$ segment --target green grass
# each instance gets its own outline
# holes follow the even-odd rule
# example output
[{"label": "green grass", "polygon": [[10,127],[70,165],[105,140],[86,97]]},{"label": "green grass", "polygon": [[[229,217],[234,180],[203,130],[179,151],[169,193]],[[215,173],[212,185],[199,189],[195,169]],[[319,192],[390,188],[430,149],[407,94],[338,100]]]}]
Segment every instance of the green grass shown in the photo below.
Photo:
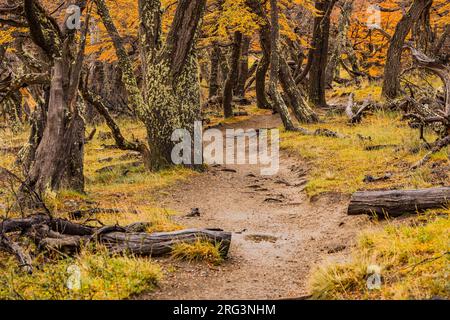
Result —
[{"label": "green grass", "polygon": [[[319,267],[312,274],[310,281],[310,290],[314,299],[431,299],[436,297],[450,299],[450,209],[444,209],[423,215],[409,223],[396,224],[390,223],[381,230],[364,231],[360,236],[350,262],[341,264],[331,264]],[[370,290],[367,285],[367,281],[376,269],[381,278],[381,287]]]},{"label": "green grass", "polygon": [[[449,147],[432,156],[432,161],[427,165],[415,171],[410,170],[411,165],[423,157],[427,151],[423,150],[416,154],[411,154],[410,149],[421,145],[417,130],[413,130],[404,122],[400,121],[400,115],[393,113],[377,112],[373,115],[364,118],[362,124],[351,126],[347,124],[347,119],[341,115],[327,118],[325,123],[305,126],[310,129],[325,128],[350,136],[348,138],[334,138],[315,136],[306,136],[296,133],[282,132],[280,147],[295,155],[299,155],[310,163],[309,181],[306,187],[307,193],[311,196],[327,192],[351,193],[360,189],[386,189],[395,188],[399,189],[429,187],[449,180],[448,172],[440,176],[434,174],[431,166],[435,163],[439,163],[443,166],[450,165],[448,157]],[[371,175],[377,177],[384,175],[389,172],[393,174],[392,179],[368,184],[363,182],[365,175]],[[371,145],[383,145],[386,144],[398,145],[398,147],[392,147],[366,152],[365,147]],[[358,134],[365,137],[371,137],[371,141],[358,139]],[[427,134],[428,141],[433,141],[433,134]]]},{"label": "green grass", "polygon": [[[86,250],[76,258],[68,258],[50,262],[42,263],[40,268],[34,271],[32,275],[24,274],[17,270],[17,263],[12,256],[0,261],[0,299],[32,299],[44,300],[88,299],[86,300],[127,299],[134,295],[153,290],[161,278],[161,271],[159,266],[147,258],[141,258],[113,256],[101,251],[93,254]],[[72,277],[76,276],[76,270],[79,270],[81,286],[69,290],[68,283],[78,283],[78,281],[71,281]]]}]

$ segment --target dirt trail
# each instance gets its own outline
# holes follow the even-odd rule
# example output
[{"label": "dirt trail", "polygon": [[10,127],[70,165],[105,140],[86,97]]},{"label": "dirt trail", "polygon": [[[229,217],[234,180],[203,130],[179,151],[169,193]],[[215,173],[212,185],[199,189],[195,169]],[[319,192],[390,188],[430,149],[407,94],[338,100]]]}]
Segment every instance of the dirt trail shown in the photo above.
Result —
[{"label": "dirt trail", "polygon": [[[261,176],[259,166],[243,165],[212,166],[208,171],[166,191],[166,195],[161,197],[159,205],[187,214],[194,208],[199,208],[201,215],[195,218],[177,217],[177,221],[188,227],[214,227],[233,232],[229,259],[220,267],[210,267],[205,264],[192,264],[177,262],[171,262],[159,289],[144,298],[153,299],[257,299],[298,297],[307,294],[307,280],[311,267],[325,259],[344,259],[348,254],[356,233],[360,226],[366,223],[364,219],[345,216],[345,210],[348,200],[337,195],[322,197],[313,202],[308,199],[303,191],[307,180],[307,166],[302,161],[281,152],[280,169],[276,176]],[[258,116],[244,122],[222,128],[268,128],[278,126],[278,116]]]}]

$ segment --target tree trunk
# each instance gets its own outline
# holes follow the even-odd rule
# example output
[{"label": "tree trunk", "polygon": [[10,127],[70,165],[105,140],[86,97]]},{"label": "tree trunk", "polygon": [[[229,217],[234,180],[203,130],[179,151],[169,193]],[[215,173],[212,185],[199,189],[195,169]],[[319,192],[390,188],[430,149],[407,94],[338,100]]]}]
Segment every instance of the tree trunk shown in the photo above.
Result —
[{"label": "tree trunk", "polygon": [[235,95],[241,97],[245,97],[245,85],[249,75],[249,50],[251,38],[248,36],[243,36],[241,48],[240,61],[239,65],[238,80],[236,84]]},{"label": "tree trunk", "polygon": [[[55,58],[53,72],[50,89],[50,94],[46,127],[45,127],[41,141],[36,151],[36,154],[28,176],[22,189],[33,190],[40,194],[42,194],[49,190],[55,190],[60,189],[63,176],[66,177],[64,186],[82,192],[84,188],[83,167],[82,155],[83,149],[83,139],[80,141],[80,132],[84,135],[84,122],[77,112],[72,114],[70,119],[66,119],[65,114],[68,109],[63,87],[63,81],[64,65],[68,62],[63,62],[63,58]],[[79,167],[77,168],[72,167],[73,164]]]},{"label": "tree trunk", "polygon": [[[83,165],[84,121],[79,113],[77,92],[83,59],[88,22],[88,17],[85,23],[84,32],[81,37],[78,53],[76,53],[75,36],[75,31],[67,28],[66,22],[60,28],[39,4],[32,0],[25,0],[24,5],[24,10],[27,21],[30,27],[30,32],[33,42],[43,50],[53,64],[53,69],[50,84],[47,119],[40,143],[37,148],[27,176],[21,187],[19,195],[20,200],[27,201],[27,205],[36,205],[26,200],[35,199],[35,194],[42,195],[49,191],[55,191],[62,187],[82,192],[84,188]],[[82,11],[85,7],[86,2],[79,2]],[[31,192],[33,196],[29,197]]]},{"label": "tree trunk", "polygon": [[[123,44],[123,42],[114,24],[104,0],[95,0],[98,13],[113,43],[122,75],[122,81],[126,89],[128,96],[128,105],[135,111],[139,112],[143,109],[144,101],[138,86],[138,82],[134,73],[134,69]],[[148,37],[142,39],[141,44],[144,50],[151,40],[149,36],[145,35]],[[144,66],[147,60],[147,57],[142,59],[142,65]],[[153,29],[147,28],[148,33],[155,31]],[[148,0],[146,3],[150,3]]]},{"label": "tree trunk", "polygon": [[234,34],[234,38],[232,52],[230,60],[230,68],[229,73],[224,85],[223,96],[223,105],[224,117],[228,118],[233,116],[232,102],[233,94],[233,89],[236,84],[238,79],[239,65],[239,57],[240,57],[242,41],[243,37],[241,32],[237,31]]},{"label": "tree trunk", "polygon": [[[275,83],[275,88],[270,89],[270,95],[273,100],[274,106],[276,102],[279,109],[274,109],[279,112],[285,126],[288,130],[293,130],[294,126],[290,117],[286,102],[291,106],[298,121],[306,123],[317,122],[318,118],[306,101],[301,90],[295,83],[291,69],[284,58],[279,54],[279,23],[277,17],[275,29],[273,25],[271,31],[271,24],[261,5],[256,1],[252,0],[248,0],[247,4],[255,15],[256,15],[262,20],[262,24],[260,28],[260,39],[263,50],[272,54],[273,43],[277,42],[277,52],[275,52],[275,56],[271,56],[271,77],[271,83]],[[284,101],[281,95],[278,91],[278,82],[281,82],[282,87],[286,95],[286,101]],[[278,74],[274,77],[272,73],[273,70],[278,70]],[[275,69],[273,69],[273,63],[276,63]],[[274,21],[272,16],[272,23]],[[277,34],[273,34],[275,31]]]},{"label": "tree trunk", "polygon": [[375,191],[369,191],[357,192],[353,194],[348,209],[348,215],[366,214],[387,215],[394,217],[404,214],[422,212],[428,209],[441,208],[449,203],[450,197],[450,187],[437,188],[414,190]]},{"label": "tree trunk", "polygon": [[140,119],[146,126],[148,143],[151,147],[148,154],[148,158],[144,159],[147,167],[156,170],[163,168],[172,164],[171,154],[175,143],[171,138],[174,131],[178,129],[187,129],[193,138],[194,121],[201,121],[200,95],[200,88],[197,59],[193,47],[195,37],[207,0],[180,0],[164,45],[161,40],[161,4],[159,0],[140,0],[139,5],[140,24],[139,37],[143,82],[142,93],[139,91],[130,60],[126,53],[121,39],[115,27],[103,0],[95,0],[104,24],[114,44],[122,71],[124,83],[130,99],[129,103],[134,107]]},{"label": "tree trunk", "polygon": [[210,100],[213,97],[218,95],[219,87],[219,63],[221,51],[220,48],[217,43],[214,43],[213,46],[212,50],[210,54],[210,60],[211,64],[210,68],[209,85],[209,92],[208,96]]},{"label": "tree trunk", "polygon": [[347,34],[350,24],[350,20],[353,8],[353,1],[349,0],[342,5],[341,14],[338,25],[338,34],[334,43],[333,49],[326,69],[326,86],[331,88],[333,80],[338,76],[339,67],[338,69],[340,59],[347,40]]},{"label": "tree trunk", "polygon": [[417,21],[424,10],[432,0],[414,0],[414,1],[406,14],[402,18],[397,25],[393,36],[391,39],[387,55],[386,66],[385,64],[383,87],[382,91],[384,96],[390,99],[394,99],[398,96],[400,89],[400,82],[399,77],[401,70],[401,57],[405,40],[414,22]]},{"label": "tree trunk", "polygon": [[426,54],[430,54],[430,49],[432,49],[432,45],[434,41],[434,37],[433,32],[431,28],[430,13],[433,1],[431,0],[427,6],[425,7],[418,20],[414,22],[413,29],[413,37],[415,42],[418,49]]},{"label": "tree trunk", "polygon": [[301,123],[313,123],[318,122],[319,119],[316,113],[312,110],[300,89],[295,83],[295,81],[292,75],[291,70],[289,66],[283,57],[280,57],[280,79],[281,85],[287,97],[288,103],[291,107],[297,120]]},{"label": "tree trunk", "polygon": [[268,51],[265,47],[263,50],[263,55],[260,61],[259,61],[255,76],[256,95],[257,103],[257,107],[261,109],[272,109],[271,103],[268,100],[266,93],[266,76],[269,69],[270,63],[270,47]]},{"label": "tree trunk", "polygon": [[279,92],[277,86],[278,88],[280,66],[279,49],[279,26],[278,7],[277,0],[270,0],[271,14],[271,21],[272,27],[270,39],[271,41],[271,48],[270,81],[269,88],[271,96],[272,97],[275,109],[279,112],[281,119],[286,130],[294,130],[295,128],[290,117],[288,109]]},{"label": "tree trunk", "polygon": [[326,107],[325,86],[326,69],[328,58],[329,37],[330,25],[330,16],[336,0],[316,0],[315,8],[323,13],[314,19],[314,26],[311,55],[312,59],[311,66],[309,72],[309,84],[308,93],[310,101],[312,104],[318,107]]},{"label": "tree trunk", "polygon": [[258,64],[255,76],[256,88],[257,107],[261,109],[272,109],[272,104],[268,101],[266,93],[266,76],[269,69],[271,56],[271,44],[270,23],[264,11],[262,4],[257,0],[246,0],[246,4],[254,14],[263,19],[259,32],[260,43],[262,48],[262,55],[261,59]]},{"label": "tree trunk", "polygon": [[28,175],[30,168],[35,158],[36,151],[42,139],[43,133],[46,125],[49,99],[49,91],[50,89],[47,85],[44,89],[44,97],[43,101],[39,102],[31,116],[31,128],[29,137],[28,141],[25,145],[20,151],[18,155],[17,161],[21,166],[24,176]]},{"label": "tree trunk", "polygon": [[[148,142],[150,146],[149,160],[151,168],[156,170],[172,164],[171,154],[176,142],[170,140],[175,129],[186,129],[193,138],[194,121],[201,121],[200,86],[198,75],[198,63],[193,47],[195,37],[205,6],[206,0],[179,0],[171,28],[167,36],[165,44],[157,54],[155,58],[148,57],[154,52],[150,50],[142,59],[144,65],[143,67],[145,107],[141,110],[142,120],[145,124],[147,129]],[[144,11],[140,11],[142,23],[151,26],[162,19],[144,20],[148,17],[156,17],[160,9],[159,5],[151,7]],[[147,11],[151,9],[153,13]]]}]

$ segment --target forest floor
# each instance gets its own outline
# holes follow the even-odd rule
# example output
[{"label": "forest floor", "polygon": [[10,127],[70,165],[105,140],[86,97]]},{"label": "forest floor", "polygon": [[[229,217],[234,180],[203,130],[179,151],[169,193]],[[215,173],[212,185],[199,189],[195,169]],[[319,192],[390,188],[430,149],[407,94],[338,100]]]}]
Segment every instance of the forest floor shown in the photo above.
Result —
[{"label": "forest floor", "polygon": [[[304,191],[308,176],[308,166],[306,162],[290,154],[285,150],[281,150],[279,172],[272,176],[260,176],[260,165],[228,165],[210,167],[206,173],[191,178],[165,190],[165,194],[158,199],[159,206],[187,214],[194,208],[199,208],[200,217],[175,216],[176,221],[187,227],[211,227],[233,232],[229,259],[219,266],[208,266],[204,264],[177,262],[164,263],[165,276],[155,292],[144,297],[151,299],[218,299],[226,297],[230,299],[271,299],[300,297],[308,294],[307,282],[312,266],[326,259],[338,261],[347,257],[358,230],[367,225],[367,218],[346,216],[347,197],[336,194],[321,196],[311,202]],[[221,126],[223,130],[227,129],[268,128],[280,126],[278,115],[257,115],[248,120]]]},{"label": "forest floor", "polygon": [[[212,165],[201,173],[177,166],[156,172],[146,172],[139,155],[113,148],[114,142],[105,124],[97,125],[97,135],[86,144],[85,163],[86,193],[63,190],[46,198],[46,204],[56,216],[71,219],[70,212],[95,208],[98,212],[84,216],[78,222],[127,225],[139,221],[150,222],[149,232],[161,232],[193,227],[206,228],[219,228],[232,232],[231,248],[227,259],[219,263],[207,255],[218,251],[203,244],[189,249],[183,260],[176,256],[154,259],[130,257],[113,257],[86,249],[79,257],[51,260],[31,275],[18,274],[14,257],[0,253],[0,298],[7,299],[231,299],[299,298],[312,294],[314,298],[342,299],[369,298],[413,298],[450,297],[448,274],[448,254],[450,209],[437,210],[429,215],[409,216],[386,221],[346,215],[350,195],[357,190],[409,189],[448,185],[450,178],[449,148],[434,155],[428,164],[415,171],[409,169],[428,151],[420,148],[421,143],[417,130],[410,128],[396,112],[375,111],[364,118],[362,124],[349,125],[345,116],[330,112],[321,112],[322,123],[305,125],[310,130],[325,128],[344,134],[347,138],[302,135],[296,132],[280,131],[280,170],[275,176],[261,176],[259,165]],[[212,116],[210,126],[221,129],[281,128],[279,116],[252,106],[241,108],[250,115],[226,120]],[[14,151],[27,141],[28,130],[14,131],[2,132],[0,165],[20,173],[14,163],[16,156]],[[390,280],[378,291],[366,290],[367,267],[373,264],[384,266],[383,277]],[[81,268],[83,288],[77,292],[66,289],[67,269],[74,264]],[[120,119],[119,124],[128,137],[145,139],[145,130],[139,122]],[[0,214],[4,214],[14,199],[7,186],[0,190]],[[366,176],[381,177],[388,174],[389,178],[366,183]],[[196,207],[201,215],[194,217],[186,216]],[[426,132],[426,138],[433,142],[434,132]],[[34,262],[39,266],[43,257],[37,256]],[[119,209],[120,213],[110,213],[111,209]],[[202,261],[188,261],[195,257]]]}]

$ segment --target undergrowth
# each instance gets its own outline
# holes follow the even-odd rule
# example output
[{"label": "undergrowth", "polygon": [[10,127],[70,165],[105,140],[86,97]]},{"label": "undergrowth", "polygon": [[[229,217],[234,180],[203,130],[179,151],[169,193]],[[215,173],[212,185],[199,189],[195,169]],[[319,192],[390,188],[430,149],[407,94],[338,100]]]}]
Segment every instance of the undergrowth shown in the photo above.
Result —
[{"label": "undergrowth", "polygon": [[[361,189],[399,189],[429,187],[447,183],[450,179],[449,173],[450,163],[448,156],[450,148],[446,148],[433,155],[430,163],[415,171],[410,170],[411,166],[423,157],[428,151],[419,148],[419,152],[415,154],[410,150],[421,146],[418,131],[410,128],[407,123],[400,121],[401,115],[394,113],[380,112],[365,117],[362,123],[354,126],[348,124],[347,118],[343,116],[333,116],[326,119],[325,123],[304,126],[310,129],[325,128],[347,135],[347,138],[335,138],[319,136],[307,136],[292,132],[282,132],[280,146],[294,155],[298,155],[310,162],[309,180],[305,191],[311,196],[327,192],[338,192],[348,194]],[[371,183],[367,183],[362,180],[368,175],[377,178],[391,174],[390,178]],[[366,151],[368,146],[383,146],[378,150]],[[428,131],[426,136],[429,141],[433,141],[434,135]]]},{"label": "undergrowth", "polygon": [[402,223],[395,225],[391,222],[381,230],[363,232],[360,236],[350,262],[341,264],[331,264],[319,267],[311,274],[310,287],[313,299],[450,299],[450,293],[450,221],[450,209],[442,209],[422,215],[408,223]]},{"label": "undergrowth", "polygon": [[84,299],[88,300],[127,299],[137,294],[153,290],[161,278],[162,273],[159,266],[147,258],[140,258],[109,255],[106,251],[92,253],[87,249],[75,258],[67,258],[40,264],[40,268],[35,270],[32,275],[25,274],[18,270],[17,261],[12,257],[6,257],[0,260],[0,299],[40,299],[49,300]]}]

